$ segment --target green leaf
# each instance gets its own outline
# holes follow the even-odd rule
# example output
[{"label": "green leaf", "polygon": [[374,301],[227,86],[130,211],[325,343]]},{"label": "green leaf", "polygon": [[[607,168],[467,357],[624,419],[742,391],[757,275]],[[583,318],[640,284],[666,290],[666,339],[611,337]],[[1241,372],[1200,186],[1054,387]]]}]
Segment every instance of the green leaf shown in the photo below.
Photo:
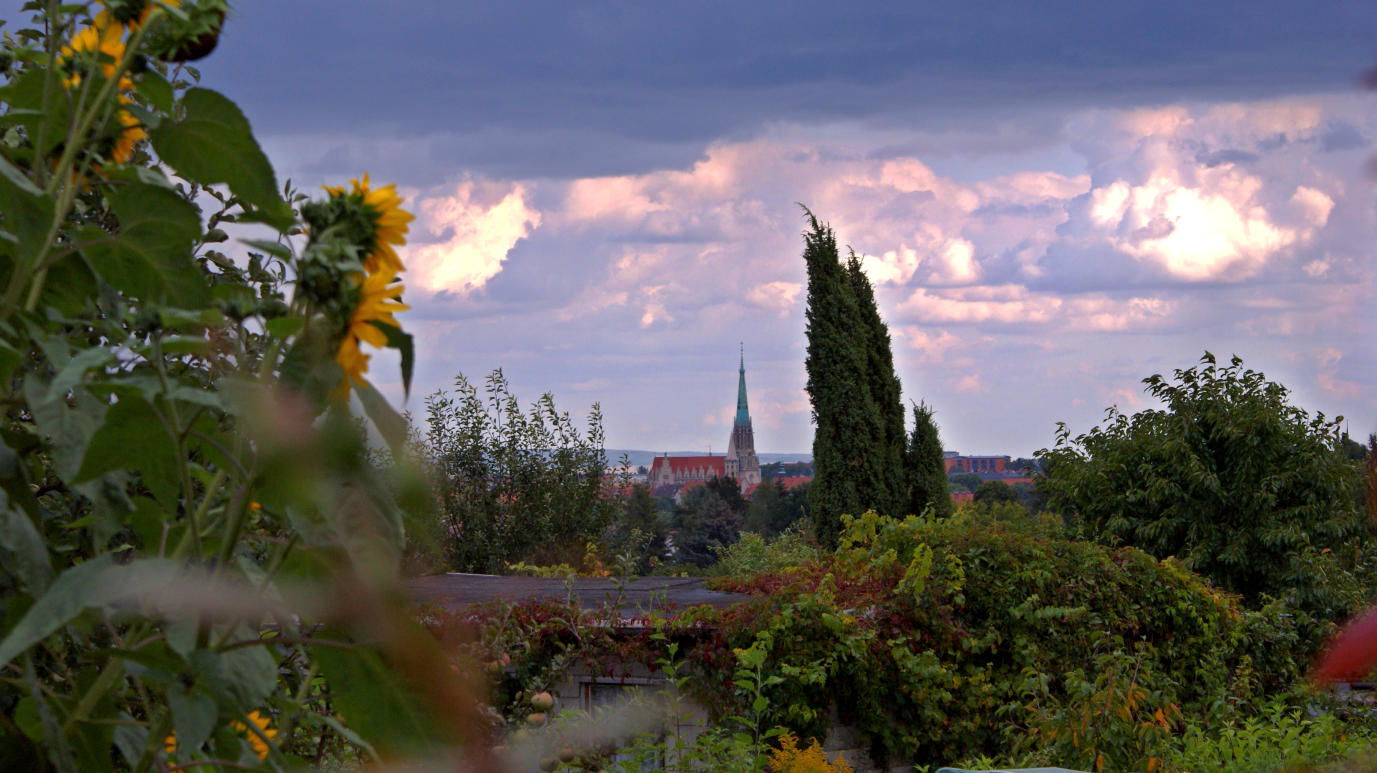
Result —
[{"label": "green leaf", "polygon": [[43,247],[54,218],[55,206],[53,199],[39,190],[6,161],[5,166],[10,168],[15,174],[0,174],[0,212],[4,213],[4,228],[15,237],[16,264],[26,269],[32,267]]},{"label": "green leaf", "polygon": [[[43,135],[43,147],[35,149],[36,156],[47,158],[55,155],[59,144],[65,141],[71,119],[69,103],[64,99],[56,99],[44,112],[43,97],[47,67],[33,67],[27,69],[0,92],[0,101],[7,103],[7,112],[0,116],[0,125],[22,124],[28,138],[35,143]],[[46,122],[47,131],[41,130]]]},{"label": "green leaf", "polygon": [[240,242],[253,249],[289,262],[292,258],[292,252],[289,246],[273,241],[257,239],[241,239]]},{"label": "green leaf", "polygon": [[51,306],[67,316],[76,316],[85,310],[97,296],[97,284],[95,275],[89,265],[80,253],[72,253],[64,256],[49,267],[47,276],[42,291],[40,301],[40,306]]},{"label": "green leaf", "polygon": [[93,347],[79,352],[61,367],[46,390],[46,401],[64,400],[68,392],[84,382],[87,370],[103,366],[114,359],[114,353],[103,347]]},{"label": "green leaf", "polygon": [[236,197],[257,208],[269,223],[282,230],[290,226],[293,218],[291,208],[280,198],[273,169],[254,137],[247,119],[233,102],[219,93],[203,88],[192,88],[183,95],[182,103],[185,113],[181,121],[167,123],[149,132],[151,142],[160,159],[187,179],[206,185],[225,183]]},{"label": "green leaf", "polygon": [[145,97],[154,108],[164,113],[172,113],[174,103],[174,93],[170,83],[157,72],[150,69],[141,74],[136,85],[138,92]]},{"label": "green leaf", "polygon": [[[382,752],[422,752],[432,747],[437,738],[434,718],[416,699],[418,691],[403,681],[397,669],[390,667],[375,649],[362,645],[349,649],[326,647],[310,647],[311,655],[328,682],[334,705],[346,725]],[[327,638],[341,639],[327,631],[317,635]]]},{"label": "green leaf", "polygon": [[7,342],[0,340],[0,382],[4,383],[8,383],[13,372],[19,363],[21,358],[20,352]]},{"label": "green leaf", "polygon": [[73,393],[77,408],[70,408],[60,392],[55,399],[49,395],[47,389],[38,379],[30,378],[24,382],[24,394],[38,429],[50,442],[54,466],[59,476],[66,480],[71,479],[79,469],[88,444],[105,412],[106,406],[84,389],[77,389]]},{"label": "green leaf", "polygon": [[138,561],[125,565],[115,564],[111,553],[104,553],[91,560],[68,569],[61,574],[0,642],[0,667],[6,665],[25,650],[44,639],[88,609],[104,609],[117,602],[136,599],[148,591],[166,586],[175,580],[175,563],[159,559]]},{"label": "green leaf", "polygon": [[[170,302],[183,308],[203,305],[208,297],[206,285],[191,257],[192,246],[200,234],[200,222],[196,209],[175,192],[161,187],[137,183],[123,186],[111,195],[111,207],[119,221],[120,230],[115,240],[91,245],[84,250],[93,268],[113,287],[142,299],[159,303]],[[106,237],[100,229],[89,227],[81,232],[84,242]]]},{"label": "green leaf", "polygon": [[[143,483],[158,501],[169,507],[176,503],[180,465],[172,440],[163,422],[148,402],[138,397],[124,396],[109,409],[102,424],[92,437],[74,483],[92,479],[113,470],[126,469],[138,471]],[[130,449],[138,449],[138,453],[130,453]]]},{"label": "green leaf", "polygon": [[6,159],[0,155],[0,177],[24,193],[34,196],[42,196],[42,190],[32,183],[26,175]]},{"label": "green leaf", "polygon": [[408,427],[405,420],[393,410],[386,400],[371,383],[365,382],[363,386],[357,388],[357,393],[367,415],[394,453],[400,453],[404,447],[407,439]]},{"label": "green leaf", "polygon": [[304,324],[304,318],[297,316],[287,316],[275,318],[266,322],[265,326],[269,334],[275,338],[284,339],[290,337],[301,329]]},{"label": "green leaf", "polygon": [[204,744],[215,728],[218,717],[218,708],[214,699],[200,690],[190,691],[180,682],[173,682],[167,693],[168,705],[171,711],[176,735],[178,758],[187,759]]},{"label": "green leaf", "polygon": [[34,524],[36,529],[40,516],[39,505],[28,480],[28,476],[18,453],[6,443],[0,443],[0,487],[8,496],[8,502],[13,506],[20,508]]},{"label": "green leaf", "polygon": [[387,347],[397,349],[401,356],[401,368],[405,395],[409,396],[409,390],[412,378],[415,356],[413,335],[403,332],[400,328],[375,321],[369,321],[387,337]]},{"label": "green leaf", "polygon": [[32,521],[21,511],[10,506],[6,495],[0,491],[0,545],[8,554],[4,563],[7,569],[20,579],[29,594],[36,597],[42,594],[53,580],[54,575],[45,542]]}]

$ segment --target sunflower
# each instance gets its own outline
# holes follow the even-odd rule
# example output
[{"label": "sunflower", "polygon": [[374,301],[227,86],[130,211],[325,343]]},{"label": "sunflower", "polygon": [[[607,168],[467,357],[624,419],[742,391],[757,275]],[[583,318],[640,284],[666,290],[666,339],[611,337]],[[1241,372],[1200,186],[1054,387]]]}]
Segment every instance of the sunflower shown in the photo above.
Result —
[{"label": "sunflower", "polygon": [[[119,108],[116,112],[116,119],[122,127],[109,154],[110,158],[114,163],[121,164],[128,162],[132,156],[134,147],[137,142],[147,137],[147,133],[136,118],[130,112]],[[122,95],[118,98],[121,103],[128,103],[130,99]]]},{"label": "sunflower", "polygon": [[408,225],[415,217],[399,207],[403,200],[395,191],[395,183],[376,189],[371,189],[369,175],[364,174],[362,181],[352,179],[352,189],[347,195],[342,187],[325,186],[325,190],[335,196],[351,196],[359,198],[373,225],[373,233],[363,246],[365,257],[365,268],[370,274],[382,272],[400,273],[404,268],[394,248],[405,244]]},{"label": "sunflower", "polygon": [[[73,69],[71,73],[62,83],[66,88],[74,88],[81,84],[82,74],[72,61],[84,54],[102,58],[101,68],[106,79],[114,76],[116,64],[124,58],[125,46],[122,41],[123,26],[101,13],[97,18],[94,26],[85,27],[74,35],[69,43],[62,46],[59,58],[60,67]],[[124,88],[123,82],[119,85]]]},{"label": "sunflower", "polygon": [[361,276],[358,301],[351,314],[348,324],[336,355],[336,361],[345,373],[345,378],[340,387],[342,396],[347,397],[352,382],[363,386],[362,374],[367,371],[370,356],[361,351],[359,342],[366,342],[380,348],[387,345],[387,336],[372,323],[376,322],[400,328],[392,313],[411,308],[397,300],[403,291],[403,287],[398,281],[394,270],[377,270]]},{"label": "sunflower", "polygon": [[[230,726],[235,730],[246,734],[256,756],[261,760],[268,756],[269,746],[259,734],[251,732],[242,722],[234,721]],[[278,732],[270,726],[270,719],[262,715],[256,710],[249,713],[248,717],[258,728],[264,737],[272,740]]]},{"label": "sunflower", "polygon": [[[270,749],[267,743],[256,733],[250,732],[248,728],[243,722],[235,721],[230,724],[231,729],[246,735],[258,759],[262,760],[267,757]],[[258,728],[266,738],[273,739],[277,734],[277,730],[271,727],[269,718],[262,715],[258,710],[250,712],[247,716]],[[171,731],[165,738],[163,744],[164,751],[168,756],[176,753],[178,746],[175,731]]]},{"label": "sunflower", "polygon": [[[138,29],[146,22],[158,3],[151,0],[100,0],[100,5],[105,9],[96,16],[97,24],[103,19],[113,19],[118,23],[123,23],[132,31]],[[161,4],[172,7],[180,7],[180,0],[161,0]]]}]

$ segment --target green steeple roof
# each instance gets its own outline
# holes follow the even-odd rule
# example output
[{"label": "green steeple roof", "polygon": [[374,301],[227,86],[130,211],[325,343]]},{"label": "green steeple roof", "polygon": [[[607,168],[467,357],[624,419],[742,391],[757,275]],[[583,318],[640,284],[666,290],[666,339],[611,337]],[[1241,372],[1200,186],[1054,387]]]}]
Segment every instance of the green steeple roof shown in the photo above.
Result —
[{"label": "green steeple roof", "polygon": [[750,424],[750,418],[748,409],[746,387],[744,364],[744,345],[742,348],[740,368],[739,373],[739,380],[736,417],[735,424],[739,426]]}]

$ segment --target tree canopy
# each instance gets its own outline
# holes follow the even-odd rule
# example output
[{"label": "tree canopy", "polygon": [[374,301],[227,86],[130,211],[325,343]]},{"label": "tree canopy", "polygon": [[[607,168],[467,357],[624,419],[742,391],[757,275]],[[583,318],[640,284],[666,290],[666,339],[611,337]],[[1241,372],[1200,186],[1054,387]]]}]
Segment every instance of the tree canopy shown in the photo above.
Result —
[{"label": "tree canopy", "polygon": [[1111,407],[1103,424],[1073,438],[1065,425],[1059,425],[1054,447],[1037,452],[1047,469],[1040,486],[1053,510],[1078,516],[1098,539],[1135,545],[1159,557],[1177,556],[1186,566],[1252,602],[1266,595],[1285,598],[1331,617],[1352,602],[1334,597],[1338,591],[1326,580],[1324,566],[1353,559],[1368,531],[1357,509],[1360,468],[1344,457],[1340,445],[1340,420],[1311,415],[1288,402],[1288,389],[1245,367],[1236,356],[1224,367],[1207,351],[1198,366],[1144,379],[1147,393],[1163,402],[1165,407],[1129,415]]}]

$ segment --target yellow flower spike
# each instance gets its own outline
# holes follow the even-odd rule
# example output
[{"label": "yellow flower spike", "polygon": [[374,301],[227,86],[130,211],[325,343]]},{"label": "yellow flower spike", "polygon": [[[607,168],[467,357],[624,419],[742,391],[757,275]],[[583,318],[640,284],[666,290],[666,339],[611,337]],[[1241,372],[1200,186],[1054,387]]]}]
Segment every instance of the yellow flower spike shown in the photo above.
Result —
[{"label": "yellow flower spike", "polygon": [[365,257],[365,268],[369,272],[391,271],[394,275],[405,270],[394,248],[405,244],[410,222],[415,218],[412,214],[400,208],[403,200],[396,192],[394,183],[377,189],[372,189],[369,176],[366,172],[361,181],[357,179],[351,180],[352,189],[347,194],[342,186],[325,186],[325,190],[333,195],[360,195],[364,206],[374,214],[374,244],[372,249]]},{"label": "yellow flower spike", "polygon": [[347,398],[351,382],[363,386],[362,374],[366,372],[370,355],[364,354],[359,347],[361,341],[380,348],[387,345],[387,336],[372,323],[377,322],[400,328],[393,314],[411,307],[396,300],[404,290],[403,286],[396,282],[396,271],[378,270],[363,276],[359,291],[359,300],[352,313],[342,341],[336,355],[336,360],[346,375],[340,388],[341,396]]}]

